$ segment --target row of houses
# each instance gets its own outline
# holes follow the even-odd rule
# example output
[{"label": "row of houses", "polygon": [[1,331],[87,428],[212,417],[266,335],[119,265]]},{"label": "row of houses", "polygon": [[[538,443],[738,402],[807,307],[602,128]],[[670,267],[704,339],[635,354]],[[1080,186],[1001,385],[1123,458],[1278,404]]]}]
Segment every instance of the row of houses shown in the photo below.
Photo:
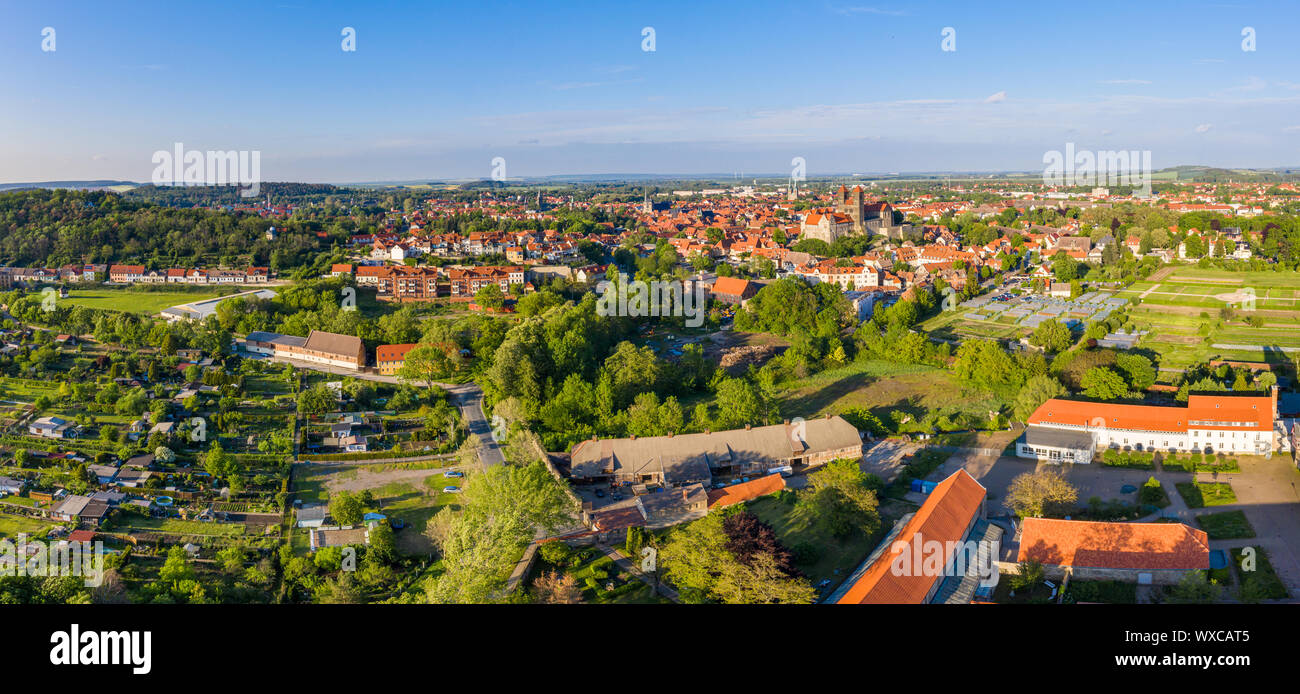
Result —
[{"label": "row of houses", "polygon": [[269,267],[249,267],[245,269],[212,269],[190,268],[148,269],[142,265],[114,264],[107,269],[109,282],[131,284],[182,284],[205,285],[246,284],[267,283],[270,278]]},{"label": "row of houses", "polygon": [[434,267],[394,265],[371,266],[363,265],[337,264],[331,267],[331,276],[352,273],[357,285],[376,287],[377,299],[387,301],[413,301],[428,300],[443,296],[458,298],[470,298],[485,286],[495,284],[504,292],[509,292],[512,286],[523,285],[528,289],[527,270],[523,265],[459,267],[438,268]]}]

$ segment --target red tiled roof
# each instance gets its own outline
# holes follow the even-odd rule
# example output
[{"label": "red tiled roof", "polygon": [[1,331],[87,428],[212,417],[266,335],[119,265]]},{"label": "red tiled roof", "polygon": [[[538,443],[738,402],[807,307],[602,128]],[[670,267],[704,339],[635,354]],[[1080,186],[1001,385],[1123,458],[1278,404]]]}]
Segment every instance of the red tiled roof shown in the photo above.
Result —
[{"label": "red tiled roof", "polygon": [[1023,522],[1018,561],[1035,560],[1047,565],[1123,569],[1209,569],[1208,537],[1205,532],[1180,523],[1147,523],[1101,522],[1031,518],[1026,518]]},{"label": "red tiled roof", "polygon": [[[1272,397],[1254,397],[1203,395],[1190,395],[1187,407],[1170,407],[1049,399],[1029,417],[1029,424],[1092,426],[1140,431],[1187,432],[1190,422],[1195,420],[1197,429],[1224,430],[1272,431],[1274,418]],[[1246,426],[1233,426],[1214,422],[1250,423]]]},{"label": "red tiled roof", "polygon": [[914,543],[943,542],[944,566],[948,564],[954,552],[960,548],[960,544],[973,521],[979,514],[986,495],[986,489],[964,470],[959,470],[940,483],[929,495],[920,509],[910,518],[891,544],[839,600],[837,604],[920,604],[926,599],[935,583],[944,577],[909,571],[897,576],[891,567],[902,552],[915,553]]},{"label": "red tiled roof", "polygon": [[750,282],[741,278],[729,277],[718,277],[712,288],[712,293],[719,294],[739,296],[743,296],[750,286]]},{"label": "red tiled roof", "polygon": [[708,491],[708,509],[725,507],[777,492],[785,488],[785,482],[780,474],[773,474],[742,483]]},{"label": "red tiled roof", "polygon": [[406,354],[414,348],[419,346],[417,342],[409,344],[383,345],[376,346],[376,363],[380,362],[404,360]]}]

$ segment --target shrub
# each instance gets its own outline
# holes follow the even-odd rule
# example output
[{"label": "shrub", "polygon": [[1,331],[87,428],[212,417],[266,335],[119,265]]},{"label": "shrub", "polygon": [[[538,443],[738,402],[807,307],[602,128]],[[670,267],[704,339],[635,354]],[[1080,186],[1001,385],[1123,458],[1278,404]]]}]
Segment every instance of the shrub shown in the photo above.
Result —
[{"label": "shrub", "polygon": [[1147,505],[1151,505],[1163,508],[1169,504],[1169,500],[1166,493],[1162,488],[1159,481],[1152,475],[1142,487],[1139,493],[1139,500],[1141,504]]},{"label": "shrub", "polygon": [[808,565],[816,563],[821,556],[821,550],[819,546],[810,542],[798,542],[791,548],[795,564]]},{"label": "shrub", "polygon": [[543,560],[552,565],[558,566],[563,564],[570,559],[573,553],[571,549],[564,542],[558,541],[543,543],[539,549],[539,554]]}]

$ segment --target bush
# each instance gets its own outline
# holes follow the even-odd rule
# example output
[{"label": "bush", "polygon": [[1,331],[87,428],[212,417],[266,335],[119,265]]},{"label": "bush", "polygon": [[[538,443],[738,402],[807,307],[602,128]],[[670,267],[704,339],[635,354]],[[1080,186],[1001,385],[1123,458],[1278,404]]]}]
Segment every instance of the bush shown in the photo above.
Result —
[{"label": "bush", "polygon": [[807,566],[816,563],[820,558],[822,553],[819,546],[810,542],[800,542],[791,547],[794,563]]},{"label": "bush", "polygon": [[1168,506],[1170,502],[1167,494],[1161,486],[1159,481],[1152,475],[1139,491],[1139,500],[1142,505],[1152,505],[1162,508]]},{"label": "bush", "polygon": [[584,582],[587,588],[588,588],[594,592],[599,593],[602,589],[597,579],[593,577],[588,577]]},{"label": "bush", "polygon": [[563,565],[570,559],[573,553],[571,549],[563,541],[553,541],[541,545],[539,549],[539,553],[542,559],[548,563],[555,566]]}]

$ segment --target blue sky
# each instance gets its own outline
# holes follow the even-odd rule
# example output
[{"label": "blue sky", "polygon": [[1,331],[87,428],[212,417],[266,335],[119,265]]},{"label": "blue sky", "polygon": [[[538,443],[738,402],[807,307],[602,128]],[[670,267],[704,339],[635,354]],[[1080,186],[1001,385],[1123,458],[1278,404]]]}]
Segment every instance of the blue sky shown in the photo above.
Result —
[{"label": "blue sky", "polygon": [[[509,176],[598,173],[787,173],[792,157],[804,157],[809,176],[858,172],[1041,169],[1044,151],[1065,149],[1151,150],[1156,168],[1188,163],[1256,167],[1300,164],[1300,3],[1084,3],[696,2],[239,2],[0,2],[0,182],[106,178],[149,180],[152,154],[182,141],[187,149],[260,150],[263,180],[343,182],[489,176],[493,157],[505,157]],[[356,28],[356,52],[342,51],[342,27]],[[956,31],[956,51],[941,51],[944,26]],[[1243,27],[1255,28],[1256,51],[1242,51]],[[41,51],[44,27],[55,28],[55,51]],[[655,51],[643,51],[642,27],[655,29]]]}]

